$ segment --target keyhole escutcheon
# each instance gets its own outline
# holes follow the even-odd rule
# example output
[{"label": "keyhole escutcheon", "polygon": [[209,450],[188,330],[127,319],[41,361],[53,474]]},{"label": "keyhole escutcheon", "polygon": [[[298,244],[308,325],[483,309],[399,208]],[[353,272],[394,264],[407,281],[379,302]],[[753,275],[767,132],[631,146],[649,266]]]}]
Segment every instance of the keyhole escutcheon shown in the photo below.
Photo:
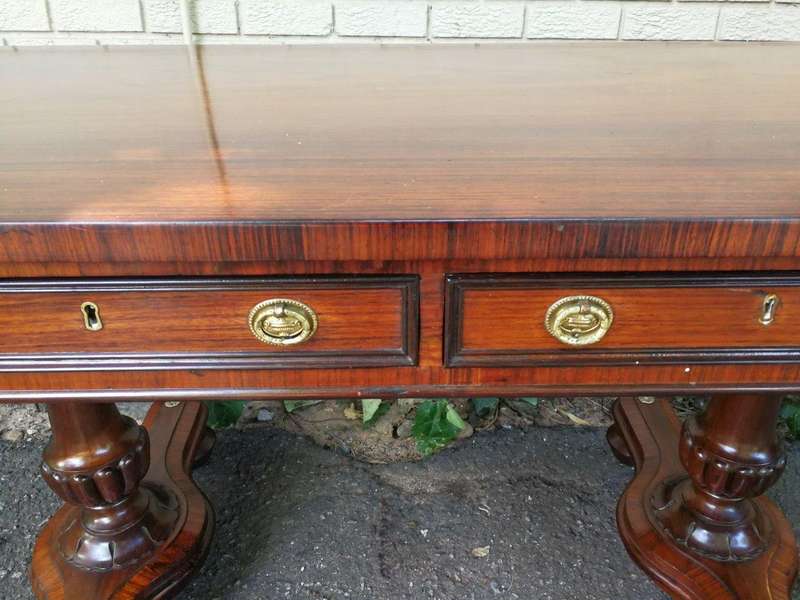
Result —
[{"label": "keyhole escutcheon", "polygon": [[759,321],[762,325],[767,326],[771,325],[775,319],[776,313],[780,300],[776,294],[769,294],[763,299],[762,309],[762,313]]},{"label": "keyhole escutcheon", "polygon": [[102,329],[103,325],[98,307],[94,302],[89,301],[82,303],[81,307],[85,328],[90,331],[98,331]]}]

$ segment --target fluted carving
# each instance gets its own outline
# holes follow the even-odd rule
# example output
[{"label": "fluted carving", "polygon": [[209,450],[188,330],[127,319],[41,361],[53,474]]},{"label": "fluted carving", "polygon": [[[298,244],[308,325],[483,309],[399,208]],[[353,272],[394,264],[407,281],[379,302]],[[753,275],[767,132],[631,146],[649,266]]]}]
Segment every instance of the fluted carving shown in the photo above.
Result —
[{"label": "fluted carving", "polygon": [[703,489],[718,496],[734,499],[760,496],[780,478],[786,466],[786,458],[781,446],[779,453],[768,457],[769,463],[751,463],[730,459],[715,452],[704,445],[705,432],[700,428],[697,419],[691,418],[684,424],[680,448],[681,461],[691,478]]},{"label": "fluted carving", "polygon": [[58,548],[61,555],[68,563],[81,569],[98,572],[128,567],[146,559],[167,539],[177,518],[177,503],[168,493],[139,485],[149,469],[149,441],[147,431],[130,418],[122,416],[113,405],[70,405],[50,405],[50,416],[53,427],[53,438],[45,451],[41,471],[46,482],[64,501],[75,506],[74,514],[58,537]]},{"label": "fluted carving", "polygon": [[745,396],[712,399],[707,415],[688,419],[684,425],[679,446],[681,461],[689,477],[665,482],[655,493],[652,502],[655,518],[672,538],[698,554],[720,561],[746,561],[759,556],[768,545],[772,532],[769,523],[751,500],[763,494],[782,475],[786,462],[783,446],[776,433],[775,424],[780,404],[780,399]]},{"label": "fluted carving", "polygon": [[137,426],[137,437],[135,442],[122,457],[112,463],[93,470],[69,471],[59,466],[52,466],[44,461],[41,466],[42,476],[53,491],[65,501],[73,504],[93,507],[114,504],[132,494],[146,473],[149,465],[149,442],[146,430]]}]

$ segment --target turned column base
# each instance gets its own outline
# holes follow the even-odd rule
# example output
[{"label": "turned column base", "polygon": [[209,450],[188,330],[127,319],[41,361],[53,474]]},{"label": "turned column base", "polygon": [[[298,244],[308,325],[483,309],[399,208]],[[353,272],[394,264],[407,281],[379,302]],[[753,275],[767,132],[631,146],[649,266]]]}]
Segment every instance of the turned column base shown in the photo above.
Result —
[{"label": "turned column base", "polygon": [[178,523],[179,513],[178,499],[168,489],[142,484],[135,495],[116,505],[109,507],[82,510],[78,507],[70,506],[66,516],[67,528],[57,536],[57,545],[60,556],[68,563],[76,568],[99,573],[131,567],[142,561],[142,556],[150,557],[158,550],[159,546],[168,540]]},{"label": "turned column base", "polygon": [[722,523],[707,520],[690,509],[693,504],[710,501],[699,497],[690,479],[687,477],[665,482],[654,491],[652,502],[653,515],[662,528],[678,544],[685,546],[694,553],[721,562],[749,561],[757,557],[768,549],[773,532],[771,523],[757,504],[747,499],[734,505],[718,498],[710,499],[729,517]]},{"label": "turned column base", "polygon": [[45,525],[36,542],[31,569],[32,590],[39,600],[162,600],[173,596],[204,560],[213,533],[214,519],[210,504],[193,482],[190,474],[196,460],[206,458],[213,440],[205,428],[207,411],[201,403],[182,403],[177,406],[153,405],[145,420],[150,442],[150,465],[142,484],[134,494],[117,504],[89,510],[67,503]]},{"label": "turned column base", "polygon": [[[674,598],[684,600],[790,600],[792,586],[798,571],[798,554],[792,527],[780,509],[768,498],[761,496],[745,502],[729,502],[726,498],[696,497],[697,492],[679,458],[681,424],[666,398],[644,405],[635,398],[621,398],[614,409],[615,427],[624,446],[623,457],[631,455],[637,472],[620,499],[617,510],[617,522],[622,539],[631,557],[659,586]],[[700,505],[708,502],[721,502],[722,506],[715,506],[717,514],[728,514],[731,520],[725,523],[704,520],[701,513],[708,508]]]}]

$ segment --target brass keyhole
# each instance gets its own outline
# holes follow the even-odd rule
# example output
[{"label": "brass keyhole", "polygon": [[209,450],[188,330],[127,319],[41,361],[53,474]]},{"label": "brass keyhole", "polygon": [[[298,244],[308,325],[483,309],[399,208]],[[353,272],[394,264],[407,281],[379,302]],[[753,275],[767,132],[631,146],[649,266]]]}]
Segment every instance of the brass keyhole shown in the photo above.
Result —
[{"label": "brass keyhole", "polygon": [[775,319],[776,313],[780,300],[776,294],[768,294],[764,299],[762,306],[762,314],[759,321],[762,325],[767,326],[771,325]]},{"label": "brass keyhole", "polygon": [[83,316],[85,328],[91,331],[98,331],[102,329],[103,325],[98,306],[93,302],[86,301],[81,306],[81,311]]}]

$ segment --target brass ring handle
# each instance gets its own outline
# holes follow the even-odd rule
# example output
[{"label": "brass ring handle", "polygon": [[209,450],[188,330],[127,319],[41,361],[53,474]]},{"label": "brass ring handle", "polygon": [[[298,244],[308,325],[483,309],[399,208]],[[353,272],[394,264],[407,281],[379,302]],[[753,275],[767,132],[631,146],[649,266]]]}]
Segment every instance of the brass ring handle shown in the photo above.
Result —
[{"label": "brass ring handle", "polygon": [[265,343],[275,345],[295,345],[309,340],[316,332],[318,325],[318,319],[314,310],[306,304],[290,299],[277,298],[264,301],[253,307],[249,314],[249,324],[250,330],[256,338]]},{"label": "brass ring handle", "polygon": [[559,341],[565,344],[575,346],[588,345],[596,343],[604,337],[611,327],[614,317],[612,307],[604,300],[594,296],[565,296],[549,307],[545,317],[545,325],[548,332]]}]

